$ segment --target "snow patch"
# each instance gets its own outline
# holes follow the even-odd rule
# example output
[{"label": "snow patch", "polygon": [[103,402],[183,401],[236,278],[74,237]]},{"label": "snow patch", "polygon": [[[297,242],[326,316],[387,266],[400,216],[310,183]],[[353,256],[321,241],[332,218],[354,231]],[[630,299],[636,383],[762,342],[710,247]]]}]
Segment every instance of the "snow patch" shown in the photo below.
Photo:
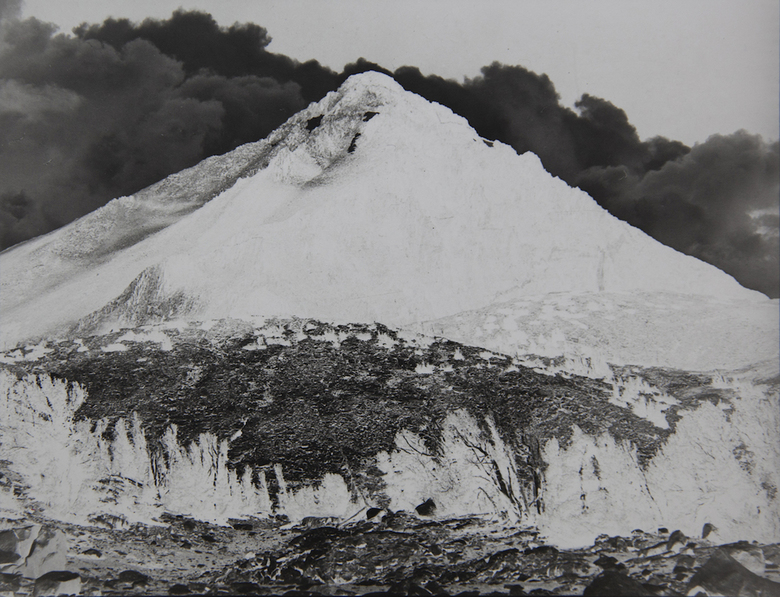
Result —
[{"label": "snow patch", "polygon": [[116,341],[117,343],[134,342],[138,343],[143,342],[149,342],[159,344],[162,351],[169,351],[173,349],[173,345],[170,338],[163,330],[158,327],[151,327],[146,329],[142,329],[141,334],[132,330],[128,330],[120,337]]},{"label": "snow patch", "polygon": [[394,347],[398,343],[393,338],[386,334],[382,333],[377,335],[377,344],[382,347],[389,350]]},{"label": "snow patch", "polygon": [[415,373],[428,375],[429,374],[433,374],[436,370],[436,366],[432,364],[423,362],[416,365],[415,369]]},{"label": "snow patch", "polygon": [[53,349],[48,348],[46,340],[34,345],[29,345],[25,346],[24,351],[23,360],[28,361],[35,361],[39,360],[49,353],[53,352]]},{"label": "snow patch", "polygon": [[128,347],[123,343],[115,342],[117,343],[112,343],[101,348],[101,350],[108,353],[111,352],[124,352],[128,351]]}]

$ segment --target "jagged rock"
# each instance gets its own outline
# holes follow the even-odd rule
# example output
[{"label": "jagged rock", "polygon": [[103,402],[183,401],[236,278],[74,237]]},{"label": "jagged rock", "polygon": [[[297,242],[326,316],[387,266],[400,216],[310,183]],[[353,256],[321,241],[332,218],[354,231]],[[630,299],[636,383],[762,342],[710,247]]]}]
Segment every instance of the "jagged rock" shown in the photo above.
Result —
[{"label": "jagged rock", "polygon": [[654,596],[658,594],[654,591],[650,590],[641,583],[623,573],[613,570],[605,570],[590,583],[584,590],[583,595],[587,597],[606,597],[645,596]]},{"label": "jagged rock", "polygon": [[675,530],[670,536],[667,542],[667,551],[673,551],[678,552],[685,546],[687,538],[680,530]]},{"label": "jagged rock", "polygon": [[429,498],[424,502],[416,507],[415,509],[418,514],[422,516],[429,516],[433,514],[436,510],[436,505],[433,499]]},{"label": "jagged rock", "polygon": [[594,561],[594,564],[604,569],[614,568],[618,562],[616,558],[609,556],[602,555]]},{"label": "jagged rock", "polygon": [[18,566],[23,564],[24,560],[29,554],[33,544],[41,528],[39,524],[19,528],[0,531],[0,565],[5,570],[14,569]]},{"label": "jagged rock", "polygon": [[67,539],[64,533],[60,530],[43,527],[39,531],[31,547],[23,566],[19,569],[21,574],[28,578],[38,578],[49,571],[62,570],[66,567],[68,544]]},{"label": "jagged rock", "polygon": [[32,525],[0,532],[0,565],[5,572],[17,573],[27,578],[35,579],[50,571],[61,570],[65,567],[68,547],[67,540],[63,532],[59,530],[39,525]]},{"label": "jagged rock", "polygon": [[133,588],[146,586],[149,580],[149,576],[134,570],[125,570],[118,575],[117,582],[123,584],[129,585]]},{"label": "jagged rock", "polygon": [[81,578],[79,574],[68,571],[50,571],[35,580],[33,597],[42,597],[56,595],[79,595],[81,590]]},{"label": "jagged rock", "polygon": [[746,568],[729,555],[726,549],[719,548],[713,554],[706,564],[700,568],[689,581],[689,594],[695,595],[697,588],[702,588],[709,594],[729,595],[736,597],[775,597],[780,596],[780,584],[758,576]]},{"label": "jagged rock", "polygon": [[12,594],[19,590],[21,583],[21,576],[17,574],[0,573],[0,595],[8,593]]}]

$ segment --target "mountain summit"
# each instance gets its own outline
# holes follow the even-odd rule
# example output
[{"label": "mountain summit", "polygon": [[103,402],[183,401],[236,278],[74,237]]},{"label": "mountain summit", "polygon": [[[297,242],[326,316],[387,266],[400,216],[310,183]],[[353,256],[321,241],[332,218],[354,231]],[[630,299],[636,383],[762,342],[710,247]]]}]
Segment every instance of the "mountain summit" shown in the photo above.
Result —
[{"label": "mountain summit", "polygon": [[0,255],[3,346],[9,347],[26,338],[57,334],[93,332],[119,325],[134,325],[173,318],[200,319],[278,315],[311,316],[333,321],[378,321],[394,326],[440,318],[512,298],[558,292],[668,292],[750,300],[763,298],[713,267],[664,246],[605,212],[586,194],[547,174],[534,154],[517,155],[510,147],[480,138],[465,120],[445,108],[406,91],[386,75],[370,72],[350,77],[340,89],[298,114],[264,140],[211,159],[131,197],[121,198],[64,228],[7,251]]}]

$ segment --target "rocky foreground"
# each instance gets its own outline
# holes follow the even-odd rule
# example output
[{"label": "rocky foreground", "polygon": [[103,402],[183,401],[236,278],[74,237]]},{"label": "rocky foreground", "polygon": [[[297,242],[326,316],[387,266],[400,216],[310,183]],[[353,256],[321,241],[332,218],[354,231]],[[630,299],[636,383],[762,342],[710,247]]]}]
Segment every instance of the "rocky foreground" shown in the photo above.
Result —
[{"label": "rocky foreground", "polygon": [[166,526],[134,525],[119,529],[80,526],[41,520],[42,524],[3,522],[7,530],[0,531],[0,595],[157,595],[218,594],[353,595],[388,594],[433,595],[718,595],[760,596],[780,595],[780,544],[766,545],[745,542],[717,545],[709,539],[718,532],[710,527],[703,529],[707,537],[687,537],[677,530],[635,531],[627,537],[601,535],[591,547],[562,551],[541,541],[535,531],[470,517],[436,520],[424,514],[433,504],[422,504],[417,512],[364,511],[358,520],[339,523],[333,519],[311,518],[292,525],[281,518],[234,521],[231,526],[216,526],[183,517],[166,517]]}]

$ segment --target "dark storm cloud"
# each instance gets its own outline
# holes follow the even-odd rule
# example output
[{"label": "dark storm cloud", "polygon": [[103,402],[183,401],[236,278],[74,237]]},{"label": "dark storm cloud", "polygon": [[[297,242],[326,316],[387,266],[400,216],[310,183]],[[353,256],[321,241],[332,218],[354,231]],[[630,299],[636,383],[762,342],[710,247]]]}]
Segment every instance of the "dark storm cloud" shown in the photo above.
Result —
[{"label": "dark storm cloud", "polygon": [[206,157],[264,137],[294,113],[338,87],[349,75],[373,69],[392,75],[403,87],[462,114],[483,137],[507,143],[520,153],[531,151],[539,156],[547,171],[590,193],[604,207],[668,245],[721,267],[745,285],[778,297],[778,148],[744,132],[714,137],[692,149],[679,142],[659,137],[642,141],[624,111],[605,100],[585,94],[572,109],[562,106],[551,79],[520,67],[495,63],[483,68],[480,75],[461,83],[422,73],[416,67],[402,67],[393,73],[362,58],[336,73],[314,61],[301,63],[267,50],[270,38],[266,29],[252,23],[221,27],[206,13],[177,11],[167,20],[146,20],[138,25],[122,19],[78,27],[72,35],[57,35],[51,26],[32,19],[17,21],[19,1],[0,0],[0,17],[4,15],[0,56],[0,229],[2,248],[62,225],[120,195],[129,194]]},{"label": "dark storm cloud", "polygon": [[[717,266],[734,276],[745,285],[777,297],[780,271],[780,246],[778,242],[778,199],[780,195],[780,147],[777,142],[768,145],[759,137],[741,131],[729,136],[712,136],[705,143],[694,146],[690,153],[680,160],[665,164],[661,169],[647,174],[627,196],[634,212],[627,219],[634,218],[637,224],[662,242]],[[685,210],[693,215],[669,226],[675,219],[675,210]]]},{"label": "dark storm cloud", "polygon": [[21,12],[22,0],[0,0],[0,19],[11,18],[17,18]]},{"label": "dark storm cloud", "polygon": [[[93,210],[117,196],[131,194],[172,173],[193,165],[211,154],[226,152],[237,145],[262,138],[307,104],[299,84],[290,80],[281,81],[261,74],[218,74],[208,65],[185,62],[199,58],[166,54],[152,41],[135,34],[119,43],[105,43],[93,37],[57,34],[53,26],[33,19],[21,21],[6,18],[2,23],[2,44],[0,48],[0,229],[2,248],[55,228]],[[225,30],[220,38],[221,29],[207,30],[217,41],[201,40],[206,47],[230,54],[230,42],[237,40],[233,53],[240,53],[256,42],[259,55],[267,41],[254,25]],[[179,13],[165,23],[175,26],[192,22]],[[186,47],[203,27],[178,38]],[[278,61],[305,72],[306,67],[283,57]],[[12,15],[5,0],[2,15]],[[196,14],[196,25],[208,16]],[[118,24],[110,21],[104,25],[110,29]]]},{"label": "dark storm cloud", "polygon": [[220,27],[211,15],[202,12],[177,10],[169,19],[164,21],[148,19],[139,24],[134,24],[126,19],[108,19],[99,25],[82,25],[73,31],[80,39],[100,41],[119,49],[132,40],[143,39],[150,42],[163,53],[180,61],[186,74],[193,75],[204,70],[227,78],[247,76],[267,77],[282,82],[296,82],[300,87],[302,96],[307,103],[318,100],[339,84],[338,75],[315,61],[310,61],[302,64],[283,55],[268,52],[266,48],[271,41],[266,29],[254,24],[235,24],[229,27]]}]

